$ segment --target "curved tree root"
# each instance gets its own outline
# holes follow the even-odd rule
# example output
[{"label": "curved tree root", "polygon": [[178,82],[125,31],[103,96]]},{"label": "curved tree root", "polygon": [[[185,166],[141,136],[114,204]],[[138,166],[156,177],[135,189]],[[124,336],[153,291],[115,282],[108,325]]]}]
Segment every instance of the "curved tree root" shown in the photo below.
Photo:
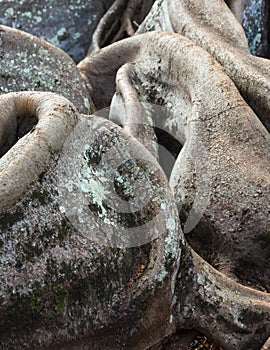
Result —
[{"label": "curved tree root", "polygon": [[[102,176],[105,186],[119,169],[119,161],[127,159],[148,159],[155,169],[156,162],[140,143],[114,124],[101,118],[80,116],[74,131],[68,139],[59,157],[38,183],[38,190],[46,194],[40,202],[29,202],[19,201],[15,207],[19,213],[24,207],[23,217],[19,216],[6,227],[3,219],[0,226],[1,234],[16,235],[16,240],[20,247],[20,259],[24,269],[14,272],[11,266],[3,264],[4,284],[0,287],[7,303],[1,304],[1,313],[9,327],[5,328],[1,323],[0,344],[8,350],[38,347],[61,346],[66,349],[96,349],[117,350],[124,348],[141,350],[157,346],[177,330],[195,327],[209,335],[226,349],[257,349],[266,339],[270,330],[269,310],[270,306],[269,295],[242,286],[215,270],[188,246],[181,230],[176,208],[163,172],[155,171],[152,188],[156,188],[158,197],[152,201],[161,200],[161,217],[155,222],[153,231],[145,230],[145,235],[157,232],[158,237],[149,243],[147,256],[141,255],[146,247],[134,248],[134,254],[141,256],[145,265],[144,271],[137,271],[140,260],[133,259],[131,248],[118,250],[109,246],[104,250],[104,239],[113,244],[109,237],[115,215],[108,210],[104,218],[87,214],[88,221],[81,226],[70,226],[68,207],[75,207],[71,201],[75,194],[75,202],[92,207],[95,202],[89,197],[87,203],[82,202],[83,191],[74,188],[67,191],[70,197],[61,198],[65,184],[73,180],[73,168],[84,169],[83,163],[88,161],[82,153],[86,146],[92,150],[88,175],[89,185]],[[32,262],[27,261],[28,252],[27,237],[32,234],[33,243],[43,242],[48,222],[48,212],[52,221],[59,224],[53,226],[53,233],[32,257]],[[106,150],[116,146],[118,158],[106,163],[106,168],[95,168],[99,163],[95,163]],[[56,249],[53,243],[63,229],[68,231],[63,242],[65,249],[61,248],[63,243]],[[21,313],[19,317],[13,318],[14,309],[24,310],[25,305],[33,311]],[[101,294],[100,285],[104,286],[113,281],[112,288]],[[61,121],[63,106],[59,111],[56,104],[53,109],[59,113],[53,118]],[[21,158],[26,145],[19,144],[17,157]],[[9,285],[16,286],[23,294],[10,292]],[[61,122],[54,126],[58,137],[62,127]],[[46,152],[47,145],[40,143],[40,152]],[[66,291],[59,305],[59,291]],[[1,254],[5,254],[8,242],[5,241]],[[128,236],[118,236],[120,240],[128,242]],[[153,174],[151,166],[143,174]],[[78,297],[78,281],[83,289]],[[15,247],[11,246],[7,252],[12,255]],[[71,328],[76,336],[71,336],[67,330]],[[131,272],[132,276],[127,281],[125,275]],[[43,128],[50,134],[52,129],[45,129],[46,123]],[[33,156],[33,150],[29,150],[28,155]],[[115,227],[119,235],[120,225]],[[12,212],[7,210],[7,219]],[[14,98],[18,94],[6,96]],[[7,180],[8,186],[11,181],[11,177]],[[52,316],[48,319],[48,310]],[[99,227],[95,233],[96,223]],[[97,240],[99,234],[102,240]],[[28,100],[21,100],[27,104]]]},{"label": "curved tree root", "polygon": [[115,42],[123,38],[125,33],[129,36],[133,36],[135,33],[134,28],[133,30],[132,19],[137,8],[139,4],[138,1],[138,0],[129,0],[127,7],[123,15],[121,26],[119,30],[115,36],[113,40],[113,42]]},{"label": "curved tree root", "polygon": [[[110,44],[120,40],[127,36],[134,36],[136,29],[143,20],[149,11],[154,1],[150,0],[145,1],[143,0],[116,0],[107,12],[102,18],[99,23],[92,37],[92,42],[88,51],[88,56],[98,51],[103,47]],[[119,18],[121,18],[121,23],[119,23]]]},{"label": "curved tree root", "polygon": [[[155,160],[141,143],[113,123],[100,118],[79,116],[73,106],[63,98],[54,100],[55,96],[29,93],[2,96],[3,124],[11,147],[17,137],[24,136],[0,159],[2,188],[7,187],[8,191],[3,191],[0,226],[1,240],[1,293],[0,346],[8,350],[36,347],[75,349],[134,350],[155,347],[177,330],[195,327],[211,337],[228,350],[256,350],[264,344],[270,332],[270,295],[240,284],[217,271],[190,248],[180,227],[177,209],[166,179]],[[264,211],[269,203],[269,135],[221,68],[211,56],[180,35],[159,32],[141,35],[115,44],[84,60],[78,66],[98,107],[105,107],[113,97],[111,118],[135,135],[148,147],[138,120],[151,128],[159,122],[152,113],[150,122],[142,115],[145,103],[160,103],[171,112],[162,116],[160,126],[168,129],[184,146],[176,162],[171,182],[178,202],[185,201],[184,213],[191,213],[198,193],[202,195],[199,202],[209,204],[204,216],[205,230],[199,230],[202,240],[208,239],[211,227],[219,244],[214,247],[218,255],[223,256],[236,265],[245,254],[255,263],[259,259],[258,269],[261,274],[268,262],[259,258],[264,249],[251,233],[269,240],[267,224],[270,215]],[[134,195],[134,180],[139,178],[139,197],[145,198],[145,185],[149,185],[154,194],[139,213],[118,211],[120,206]],[[148,245],[134,249],[134,235],[119,234],[124,227],[130,229],[137,223],[141,237],[149,239]],[[199,191],[209,179],[200,183],[200,179],[210,169],[212,174],[209,198]],[[154,220],[153,228],[142,231],[143,225],[149,218]],[[195,7],[196,11],[212,25],[211,16]],[[204,157],[196,165],[196,151],[201,150]],[[122,202],[117,201],[111,191],[116,188]],[[141,183],[141,174],[146,175],[146,183]],[[37,122],[35,129],[22,136]],[[26,124],[28,112],[31,125]],[[196,207],[195,214],[202,214]],[[78,217],[82,212],[87,217]],[[269,82],[266,77],[264,88]],[[27,190],[29,195],[22,198]],[[38,182],[29,187],[38,178]]]},{"label": "curved tree root", "polygon": [[117,41],[123,38],[126,34],[129,36],[133,36],[135,33],[132,23],[132,19],[134,18],[134,15],[138,7],[142,5],[142,0],[129,0],[127,6],[127,7],[124,13],[121,21],[121,25],[119,30],[115,36],[112,41],[112,43]]},{"label": "curved tree root", "polygon": [[[192,244],[199,238],[196,249],[214,264],[208,253],[215,252],[216,266],[228,273],[237,271],[241,282],[245,282],[254,275],[253,285],[261,279],[262,284],[269,283],[269,276],[261,273],[267,265],[267,251],[250,236],[251,229],[256,236],[266,232],[266,237],[269,236],[268,226],[269,218],[264,209],[269,203],[269,149],[269,135],[252,110],[245,102],[230,79],[211,56],[188,40],[176,34],[153,32],[122,41],[102,50],[94,58],[87,58],[80,66],[89,82],[93,81],[93,72],[109,57],[114,57],[114,52],[123,52],[120,58],[107,68],[92,97],[102,105],[111,99],[113,88],[113,79],[116,78],[116,94],[113,98],[111,118],[145,142],[140,128],[136,123],[138,111],[137,104],[143,109],[146,100],[148,104],[160,102],[167,109],[168,113],[157,115],[153,114],[151,125],[158,125],[167,130],[184,145],[174,167],[171,183],[178,204],[184,203],[183,212],[189,216],[191,227],[201,219],[202,223],[193,239]],[[188,261],[188,267],[193,262],[199,272],[195,272],[194,288],[187,282],[180,282],[179,296],[185,295],[185,287],[188,292],[201,290],[202,296],[192,293],[190,298],[197,295],[192,302],[180,300],[179,304],[186,307],[180,313],[183,318],[183,328],[199,320],[198,328],[207,333],[207,328],[212,336],[227,349],[256,349],[265,341],[269,331],[269,295],[247,288],[217,272],[199,258],[196,254],[192,253],[191,261],[184,256],[183,261]],[[254,203],[255,193],[265,184],[263,194]],[[254,271],[241,262],[241,258],[245,261],[252,261],[256,267]],[[111,85],[110,94],[103,98],[99,92]],[[205,254],[202,243],[206,240],[209,251]],[[216,283],[219,287],[214,291],[208,292]],[[213,318],[207,316],[209,309],[213,310]],[[252,216],[244,217],[247,207]],[[205,276],[211,276],[209,281],[204,286]],[[223,297],[218,298],[219,290],[224,291]],[[198,311],[190,311],[195,303]],[[203,300],[208,294],[207,303],[203,305]],[[234,290],[242,292],[235,297]],[[216,328],[221,322],[220,333]],[[258,164],[257,152],[261,153]],[[240,216],[241,230],[238,230]],[[192,321],[188,322],[188,312]],[[212,306],[207,309],[208,301]],[[208,319],[212,319],[212,323],[208,324]],[[211,294],[216,295],[212,301]],[[181,270],[185,276],[185,270]]]},{"label": "curved tree root", "polygon": [[[115,92],[116,85],[115,84],[115,77],[118,70],[121,66],[128,62],[132,62],[133,57],[135,57],[141,45],[139,37],[134,36],[132,42],[129,40],[125,40],[111,45],[109,49],[105,48],[101,50],[98,54],[88,56],[78,64],[78,70],[85,81],[92,99],[98,111],[99,110],[108,107]],[[122,51],[118,51],[120,47]]]},{"label": "curved tree root", "polygon": [[[42,173],[48,168],[53,157],[53,153],[59,152],[63,144],[77,122],[78,113],[74,106],[64,97],[52,93],[38,92],[20,92],[1,95],[0,100],[1,117],[0,122],[0,150],[2,155],[5,154],[0,160],[0,177],[1,181],[0,206],[0,214],[15,204],[27,189],[31,183],[35,182]],[[20,157],[16,156],[21,148],[23,151]]]},{"label": "curved tree root", "polygon": [[191,257],[185,256],[182,261],[188,264],[190,270],[185,272],[181,270],[181,263],[180,266],[180,272],[176,286],[176,292],[177,298],[175,316],[180,328],[189,324],[206,334],[226,350],[257,350],[265,341],[270,333],[270,295],[241,285],[232,280],[215,270],[193,251],[191,251]]},{"label": "curved tree root", "polygon": [[[0,254],[1,274],[0,278],[1,292],[0,347],[11,350],[18,349],[49,348],[81,349],[85,348],[115,350],[122,348],[142,350],[158,342],[174,331],[173,326],[169,321],[172,313],[172,300],[182,247],[184,243],[176,208],[166,177],[153,157],[136,139],[112,122],[93,116],[79,116],[77,123],[69,137],[64,138],[74,123],[69,120],[69,129],[65,130],[63,123],[68,117],[65,107],[70,107],[62,97],[60,106],[55,102],[51,94],[7,94],[4,99],[8,104],[23,107],[26,112],[37,112],[43,127],[37,124],[34,137],[28,134],[15,144],[2,159],[13,155],[15,163],[26,162],[26,153],[30,159],[28,166],[20,169],[20,181],[25,189],[23,198],[19,198],[15,205],[2,211],[0,223],[1,247]],[[46,158],[49,145],[53,160],[47,162],[41,177],[28,188],[25,178],[36,172],[37,148],[40,157]],[[140,189],[134,193],[140,200],[144,197],[143,205],[138,212],[121,211],[122,198],[134,200],[133,188]],[[5,179],[7,188],[14,187],[13,181],[18,179],[16,171],[10,169],[10,177]],[[10,117],[19,115],[17,109],[9,107]],[[107,198],[97,202],[99,193],[108,194]],[[14,269],[13,258],[15,254],[20,262]],[[45,105],[44,96],[51,99],[51,105]],[[52,117],[49,121],[43,116],[43,112]],[[38,147],[33,146],[40,135]],[[16,244],[10,245],[10,240],[16,239]],[[65,148],[60,147],[65,138]],[[116,186],[118,196],[113,192]],[[0,178],[4,182],[2,171]],[[115,186],[111,186],[113,178]]]},{"label": "curved tree root", "polygon": [[139,25],[143,20],[150,10],[154,2],[153,0],[129,0],[125,11],[123,15],[122,20],[121,26],[118,32],[115,36],[112,41],[112,43],[117,41],[125,37],[126,35],[130,37],[134,35],[136,30],[139,26]]},{"label": "curved tree root", "polygon": [[132,77],[136,77],[134,63],[126,63],[118,70],[116,78],[117,91],[113,98],[111,105],[109,118],[129,132],[146,147],[155,158],[158,158],[157,149],[157,139],[153,128],[153,124],[149,118],[149,111],[147,111],[147,104],[143,104],[139,103],[139,96],[132,83]]},{"label": "curved tree root", "polygon": [[127,4],[127,0],[116,0],[111,6],[104,16],[101,19],[95,31],[92,36],[92,41],[87,54],[89,55],[99,51],[106,41],[106,32],[110,30],[118,20],[119,18],[122,14]]},{"label": "curved tree root", "polygon": [[[247,40],[245,36],[244,31],[223,0],[212,0],[206,3],[196,0],[166,0],[157,2],[140,28],[140,33],[147,31],[153,27],[153,22],[159,22],[159,29],[175,32],[185,36],[210,53],[221,65],[227,74],[233,81],[241,94],[257,115],[268,130],[270,130],[270,96],[269,92],[270,88],[270,64],[268,60],[252,56],[248,50]],[[166,18],[160,8],[163,8],[167,14]],[[220,26],[221,21],[224,25]]]},{"label": "curved tree root", "polygon": [[[212,57],[203,50],[177,34],[154,33],[133,37],[104,49],[99,54],[82,62],[80,67],[89,81],[95,83],[93,99],[101,105],[106,103],[106,98],[111,99],[115,75],[118,69],[116,95],[113,100],[111,118],[129,130],[145,144],[147,138],[142,132],[142,127],[137,121],[143,121],[148,127],[157,126],[169,132],[184,146],[174,166],[170,182],[183,215],[184,220],[191,216],[185,227],[185,232],[190,232],[202,217],[203,227],[194,232],[190,238],[203,256],[221,269],[234,273],[246,283],[254,275],[254,281],[259,278],[263,286],[269,284],[269,275],[258,273],[268,261],[268,251],[255,237],[260,237],[264,231],[266,241],[269,234],[269,215],[263,208],[269,205],[269,151],[269,135],[254,113],[245,102],[231,81]],[[153,120],[142,119],[147,114],[147,104],[139,102],[146,101],[154,103],[160,100],[167,112],[164,116],[153,113]],[[102,81],[98,82],[93,79],[93,74],[108,57],[114,57],[114,52],[122,52],[120,59],[110,61],[110,67],[105,67]],[[102,92],[109,87],[110,96],[105,96]],[[264,189],[259,196],[256,196],[262,185]],[[220,232],[219,236],[215,233],[210,235],[209,231]],[[206,234],[209,238],[204,244]],[[134,63],[125,65],[130,60]],[[152,154],[156,156],[154,148]],[[260,154],[259,161],[256,154]],[[239,179],[239,173],[243,174]],[[251,230],[254,236],[250,235]]]}]

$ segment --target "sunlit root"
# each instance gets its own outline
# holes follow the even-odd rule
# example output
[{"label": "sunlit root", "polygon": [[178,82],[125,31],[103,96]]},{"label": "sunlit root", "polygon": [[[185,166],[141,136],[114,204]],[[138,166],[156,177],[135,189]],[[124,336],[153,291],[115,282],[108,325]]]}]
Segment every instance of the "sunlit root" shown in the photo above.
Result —
[{"label": "sunlit root", "polygon": [[241,94],[260,119],[267,129],[270,130],[270,96],[269,92],[270,88],[270,64],[268,60],[252,56],[249,52],[247,42],[244,31],[236,19],[223,0],[211,0],[206,3],[199,0],[165,0],[156,2],[140,29],[139,32],[151,30],[155,23],[159,23],[159,28],[168,31],[173,31],[185,36],[210,53],[221,65],[226,73],[233,81]]},{"label": "sunlit root", "polygon": [[[268,260],[268,252],[266,242],[269,235],[269,213],[263,209],[269,206],[270,193],[269,164],[270,144],[269,135],[252,110],[243,99],[232,82],[214,59],[210,55],[187,39],[175,34],[154,32],[133,37],[106,48],[93,58],[87,58],[80,64],[79,68],[89,82],[94,82],[95,86],[92,97],[100,106],[110,100],[114,89],[114,80],[116,75],[116,94],[112,101],[111,110],[111,119],[126,128],[137,137],[148,147],[146,140],[150,140],[142,132],[153,125],[173,135],[183,146],[173,168],[170,183],[180,210],[181,219],[185,222],[184,229],[194,248],[206,259],[219,269],[238,278],[244,283],[261,284],[261,288],[268,288],[269,280],[268,270],[264,270]],[[111,57],[110,65],[105,66],[101,80],[97,81],[92,75],[106,61],[107,57]],[[122,52],[121,56],[114,61],[114,52]],[[110,87],[108,95],[104,93]],[[150,117],[149,122],[144,116]],[[140,125],[141,120],[145,125]]]},{"label": "sunlit root", "polygon": [[0,160],[0,180],[1,184],[0,201],[0,214],[15,204],[24,193],[31,183],[35,182],[50,164],[53,158],[53,153],[60,152],[65,140],[72,130],[76,123],[78,117],[78,113],[74,106],[65,98],[56,94],[39,92],[18,92],[0,96],[0,106],[1,111],[0,122],[0,152],[2,156]]}]

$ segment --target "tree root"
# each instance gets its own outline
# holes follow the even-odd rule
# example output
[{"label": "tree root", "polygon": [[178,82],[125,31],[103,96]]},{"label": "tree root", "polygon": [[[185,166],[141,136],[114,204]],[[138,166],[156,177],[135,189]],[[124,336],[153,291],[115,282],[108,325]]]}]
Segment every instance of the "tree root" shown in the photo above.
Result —
[{"label": "tree root", "polygon": [[[61,150],[52,142],[51,138],[60,145],[69,129],[63,129],[62,121],[66,121],[71,129],[72,125],[66,114],[65,105],[74,117],[68,105],[63,98],[59,107],[50,96],[30,94],[9,94],[1,98],[20,107],[37,108],[42,124],[43,112],[52,117],[48,126],[46,117],[41,127],[37,123],[35,141],[40,136],[39,144],[33,149],[32,133],[23,136],[24,143],[18,141],[1,160],[9,156],[14,156],[14,163],[26,162],[26,154],[30,158],[28,166],[13,168],[9,178],[1,178],[9,189],[18,179],[16,171],[20,171],[21,186],[25,188],[24,197],[19,199],[12,208],[5,206],[1,213],[0,234],[3,239],[0,253],[1,275],[0,281],[1,291],[0,347],[10,350],[16,349],[53,348],[60,344],[66,349],[81,349],[85,348],[115,350],[122,348],[143,350],[174,331],[169,321],[172,311],[172,299],[183,241],[176,207],[166,178],[156,161],[142,145],[128,133],[111,122],[95,116],[79,116],[77,123]],[[132,226],[132,217],[137,213],[123,211],[119,205],[134,200],[132,189],[135,185],[139,188],[135,193],[140,199],[145,198],[140,213],[145,221]],[[46,167],[38,180],[30,176],[36,172],[37,148],[41,159],[46,157]],[[94,183],[99,184],[109,196],[98,204],[92,192]],[[5,263],[15,254],[15,248],[19,251],[20,266],[18,272],[12,264]],[[29,95],[36,97],[50,97],[51,105],[37,104],[29,100]],[[52,157],[57,154],[50,163],[47,158],[49,144]],[[32,178],[31,187],[26,188],[25,177]],[[38,251],[29,249],[29,239],[34,247],[39,245]],[[10,239],[16,239],[16,244],[9,246]],[[112,282],[112,288],[107,288],[108,281]],[[16,108],[10,108],[12,114],[17,112]],[[53,232],[47,234],[51,223]],[[29,252],[32,258],[31,262],[27,261]],[[112,190],[118,187],[117,196]],[[14,294],[10,285],[17,289]],[[148,209],[146,215],[142,214],[144,209]],[[77,217],[85,212],[86,217]],[[70,335],[67,328],[75,332]],[[89,186],[86,194],[84,185]],[[30,311],[17,312],[26,308]],[[109,186],[113,179],[115,186]],[[44,245],[45,235],[49,235]],[[141,239],[137,242],[136,235]]]},{"label": "tree root", "polygon": [[[141,22],[149,11],[153,3],[153,0],[116,0],[107,12],[102,18],[99,23],[94,33],[92,38],[92,42],[88,51],[88,55],[92,54],[98,51],[103,47],[109,44],[120,40],[127,36],[133,36],[135,33],[135,29],[133,23],[138,27]],[[118,22],[121,16],[121,24]]]},{"label": "tree root", "polygon": [[[140,33],[149,29],[153,21],[158,22],[161,29],[175,32],[185,36],[207,51],[219,62],[226,73],[233,81],[241,94],[260,119],[267,129],[270,130],[270,97],[269,93],[270,85],[270,64],[268,60],[263,59],[252,56],[249,52],[247,42],[244,31],[224,2],[220,0],[216,1],[212,1],[207,4],[197,0],[165,0],[160,2],[159,6],[153,7],[150,13],[140,29]],[[168,14],[167,18],[162,17],[160,21],[157,18],[164,15],[160,9],[162,6]],[[221,21],[227,25],[220,26]]]},{"label": "tree root", "polygon": [[[176,293],[179,297],[177,305],[184,305],[177,310],[176,315],[180,326],[184,318],[190,318],[190,323],[212,339],[226,350],[246,350],[244,349],[257,350],[264,343],[268,336],[270,331],[270,295],[250,288],[245,287],[226,277],[222,274],[215,270],[203,260],[195,252],[191,252],[192,257],[189,266],[194,266],[190,275],[191,281],[182,278],[181,276],[189,276],[181,273],[177,282]],[[188,294],[186,299],[183,303],[183,297],[185,290],[185,286],[191,286],[193,293]],[[262,324],[267,328],[266,332],[262,331]]]},{"label": "tree root", "polygon": [[[17,173],[34,181],[44,160],[43,175],[25,198],[15,203],[3,198],[2,218],[0,229],[5,241],[1,252],[5,285],[1,289],[7,303],[1,304],[1,313],[10,327],[3,330],[0,339],[0,344],[8,350],[36,347],[54,346],[60,343],[67,349],[82,349],[88,346],[95,350],[99,349],[118,350],[120,346],[133,350],[155,347],[177,330],[194,327],[211,337],[226,349],[235,350],[256,349],[264,343],[270,331],[270,295],[243,286],[218,272],[189,247],[181,229],[176,206],[165,176],[152,156],[136,139],[113,123],[97,117],[79,116],[75,129],[77,114],[73,107],[62,98],[54,103],[51,94],[17,93],[2,96],[4,114],[17,120],[19,111],[36,115],[43,127],[38,124],[33,132],[26,135],[11,148],[0,161],[13,160],[8,166],[9,176],[1,179],[11,191],[18,181]],[[147,176],[154,195],[147,204],[149,217],[157,211],[152,228],[139,226],[140,237],[149,239],[143,270],[138,271],[138,262],[134,261],[130,244],[134,244],[133,235],[118,234],[130,217],[125,215],[118,221],[119,210],[113,211],[112,207],[119,208],[110,189],[120,186],[123,180],[114,183],[114,187],[108,185],[112,179],[127,175],[132,185],[135,178],[131,167],[121,167],[130,159],[141,161],[143,174]],[[212,79],[209,83],[214,87],[215,74],[226,79],[206,53],[178,35],[165,33],[150,33],[127,41],[140,41],[150,50],[153,76],[148,75],[151,83],[160,70],[167,71],[167,65],[160,67],[158,53],[169,60],[176,71],[191,74],[189,55],[206,59],[201,61],[205,77],[209,78],[208,63],[212,69]],[[126,79],[135,73],[139,77],[148,72],[148,52],[144,50],[145,63],[140,63],[139,57],[136,65],[126,66],[118,78],[119,90],[124,101],[135,96],[133,90],[121,91],[131,81]],[[32,257],[31,263],[27,261],[28,252],[27,237],[36,243],[44,240],[44,233],[48,224],[48,212],[53,223],[53,233]],[[16,236],[24,269],[18,272],[4,260],[15,254],[16,245],[8,246],[10,237]],[[200,89],[203,85],[195,77],[188,79],[193,100],[201,101]],[[187,80],[169,71],[171,81],[162,73],[166,82],[183,91]],[[108,198],[98,202],[89,195],[96,187],[102,177],[102,184],[97,193],[108,193]],[[20,317],[13,318],[14,309],[24,308],[23,299],[33,313],[22,313]],[[64,249],[55,248],[54,239],[65,232]],[[105,294],[99,284],[105,285],[113,278],[117,280]],[[15,284],[23,292],[24,300],[19,292],[14,295],[8,287]],[[140,181],[137,193],[141,199],[145,194],[145,186]],[[38,189],[44,196],[37,202],[31,192]],[[60,304],[55,304],[67,282],[68,287]],[[128,184],[124,182],[123,193],[118,192],[118,196],[133,196],[129,189],[125,195],[125,188]],[[84,290],[77,303],[78,281]],[[76,215],[86,212],[87,218],[82,218],[76,222]],[[72,337],[65,332],[71,327],[76,334]],[[60,155],[49,161],[48,146],[51,157],[60,151]],[[134,249],[136,254],[141,254],[146,247]],[[41,281],[47,278],[48,270],[50,278],[42,288]],[[80,175],[87,163],[87,171],[80,180]],[[13,212],[13,222],[5,223]],[[48,309],[56,316],[48,319]],[[24,179],[23,185],[25,193],[28,182]],[[21,163],[28,163],[30,158],[29,166],[20,167]],[[157,67],[152,61],[157,54]],[[179,55],[174,56],[176,43]],[[110,204],[103,212],[107,199]],[[29,291],[30,280],[35,282]],[[102,159],[108,151],[109,159]],[[71,273],[67,266],[75,266]],[[69,186],[70,182],[82,185]],[[131,117],[128,112],[125,122]],[[16,211],[23,214],[15,217]],[[117,250],[120,241],[122,250]],[[144,88],[148,91],[146,79]],[[138,165],[135,170],[138,177]],[[90,183],[89,190],[84,189]],[[126,243],[130,249],[124,249]]]},{"label": "tree root", "polygon": [[113,42],[115,42],[123,38],[125,34],[125,33],[129,36],[133,36],[135,33],[132,23],[132,19],[138,6],[139,5],[138,0],[129,0],[127,7],[123,15],[121,26],[119,30],[115,36],[113,40]]},{"label": "tree root", "polygon": [[[269,217],[266,213],[264,220],[256,211],[262,213],[269,202],[269,160],[269,135],[238,92],[234,85],[211,56],[182,37],[158,32],[133,37],[104,49],[92,59],[88,58],[79,66],[89,83],[95,81],[93,100],[101,105],[112,98],[114,79],[118,69],[116,94],[113,99],[111,116],[112,120],[127,128],[147,146],[146,138],[137,120],[142,121],[149,127],[156,126],[169,133],[184,146],[174,165],[170,181],[185,224],[185,233],[191,232],[201,219],[200,225],[187,237],[201,255],[215,266],[238,278],[244,283],[251,283],[255,286],[259,280],[263,287],[269,285],[269,275],[259,273],[267,263],[267,249],[250,237],[250,229],[257,238],[264,232],[267,241]],[[122,52],[120,59],[110,61],[110,67],[104,69],[100,85],[93,77],[92,72],[99,71],[99,66],[105,62],[107,57],[114,58],[114,52]],[[167,111],[164,115],[156,109],[150,116],[150,122],[143,118],[158,101]],[[260,196],[254,196],[264,183],[264,189]],[[104,96],[104,89],[110,87],[110,96]],[[260,149],[260,160],[259,164],[256,155]],[[148,105],[143,103],[140,101],[148,101]],[[124,65],[131,60],[132,64]],[[243,174],[239,180],[239,172]],[[154,149],[151,153],[156,156]]]},{"label": "tree root", "polygon": [[87,54],[89,55],[94,53],[100,50],[100,48],[104,45],[106,41],[106,37],[105,36],[107,31],[111,28],[115,26],[114,23],[117,23],[119,18],[122,14],[127,4],[127,0],[116,0],[111,6],[104,16],[101,19],[92,37],[92,42],[90,46]]},{"label": "tree root", "polygon": [[[244,286],[218,271],[203,259],[204,254],[210,261],[213,250],[220,264],[227,259],[229,265],[224,268],[235,273],[241,282],[253,274],[256,281],[269,283],[268,260],[269,224],[269,196],[270,192],[269,165],[269,134],[243,99],[232,82],[212,56],[186,38],[174,33],[155,32],[136,36],[113,45],[82,61],[78,66],[97,108],[107,107],[112,99],[111,122],[97,117],[79,115],[71,103],[56,95],[37,93],[16,93],[0,97],[3,131],[7,139],[3,146],[7,153],[0,159],[2,188],[0,210],[1,256],[0,345],[7,350],[46,347],[82,350],[86,348],[110,350],[158,348],[164,339],[178,330],[194,327],[212,338],[227,350],[255,350],[267,343],[270,332],[270,295]],[[154,139],[154,127],[163,128],[183,145],[174,167],[170,182],[173,196],[165,176],[155,160],[156,150],[148,145],[148,138]],[[237,37],[230,38],[233,25],[226,38],[212,50],[212,55],[227,62],[229,71],[232,58],[240,60],[239,51],[250,65],[255,62]],[[186,7],[205,21],[206,27],[212,28],[212,17],[194,1]],[[144,202],[143,210],[131,211],[135,193]],[[221,29],[217,26],[200,44],[210,48],[210,41]],[[176,205],[183,206],[179,215],[188,217],[184,228],[186,235],[182,232]],[[193,38],[192,26],[187,19],[180,29]],[[201,219],[200,226],[190,240],[188,230]],[[261,90],[257,89],[263,93],[269,82],[267,73]],[[137,237],[144,239],[142,247],[138,247]],[[154,104],[164,107],[165,111],[153,108]],[[209,246],[210,250],[202,251],[201,244]],[[146,188],[150,188],[152,196],[147,197]],[[186,239],[196,246],[196,251],[187,243]],[[128,211],[120,210],[128,202]],[[120,202],[111,190],[116,190]],[[142,182],[142,175],[146,176],[146,182]],[[153,221],[153,226],[143,225]],[[138,178],[138,190],[134,185]],[[222,19],[223,12],[217,7]],[[114,123],[120,124],[127,132]],[[139,138],[139,143],[131,134]]]},{"label": "tree root", "polygon": [[[1,154],[6,153],[0,160],[1,185],[0,214],[12,206],[19,200],[31,183],[35,182],[38,178],[49,166],[52,159],[52,152],[59,152],[65,140],[75,125],[78,117],[78,113],[73,105],[63,97],[52,93],[38,92],[19,92],[7,94],[0,96],[1,115],[0,130],[0,150]],[[24,151],[20,158],[15,155],[22,147]],[[22,174],[25,174],[24,181],[21,180]]]},{"label": "tree root", "polygon": [[[132,62],[123,65],[118,71],[116,77],[117,91],[113,98],[111,105],[109,118],[129,132],[146,147],[155,158],[158,158],[157,151],[157,139],[153,127],[153,125],[149,119],[149,112],[151,116],[151,111],[147,111],[147,104],[143,104],[139,103],[139,96],[132,83],[132,76],[135,76],[135,70],[134,65]],[[119,108],[123,107],[124,108],[120,113]]]}]

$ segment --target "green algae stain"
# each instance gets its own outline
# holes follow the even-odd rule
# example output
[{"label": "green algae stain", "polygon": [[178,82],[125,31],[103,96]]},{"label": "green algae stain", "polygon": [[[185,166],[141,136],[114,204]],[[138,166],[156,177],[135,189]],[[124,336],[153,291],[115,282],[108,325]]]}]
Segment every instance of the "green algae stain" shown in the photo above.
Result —
[{"label": "green algae stain", "polygon": [[29,307],[32,313],[35,314],[39,314],[41,312],[42,308],[42,302],[41,295],[43,288],[40,286],[38,286],[33,294],[33,295],[29,303]]},{"label": "green algae stain", "polygon": [[54,287],[55,297],[55,308],[58,314],[63,315],[64,315],[65,310],[66,298],[68,293],[67,289],[63,286],[59,285],[61,286],[58,286]]}]

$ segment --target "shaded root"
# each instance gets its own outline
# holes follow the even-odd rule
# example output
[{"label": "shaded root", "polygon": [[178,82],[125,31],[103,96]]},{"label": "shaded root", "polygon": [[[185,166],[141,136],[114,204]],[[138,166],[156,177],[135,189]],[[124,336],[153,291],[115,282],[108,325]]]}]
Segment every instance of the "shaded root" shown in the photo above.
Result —
[{"label": "shaded root", "polygon": [[97,27],[92,37],[92,42],[89,49],[87,54],[89,55],[94,53],[100,50],[100,49],[104,44],[104,43],[108,38],[108,34],[106,38],[105,36],[106,32],[111,31],[117,24],[119,20],[119,18],[123,12],[125,8],[127,0],[116,0],[111,6],[99,22]]},{"label": "shaded root", "polygon": [[[197,329],[214,340],[218,344],[229,350],[258,349],[265,342],[270,331],[270,295],[242,285],[232,280],[216,270],[193,251],[188,249],[188,254],[183,258],[191,261],[189,266],[193,266],[192,272],[189,277],[193,281],[187,281],[188,273],[181,272],[177,285],[177,294],[181,297],[185,311],[189,315],[180,327],[184,328],[191,324]],[[181,286],[187,286],[188,283],[192,287],[186,295],[185,301],[183,303],[183,296],[186,290]],[[262,349],[262,350],[269,349],[269,338]],[[181,324],[181,316],[179,319]]]},{"label": "shaded root", "polygon": [[88,51],[88,55],[92,54],[98,51],[103,47],[109,44],[134,35],[137,28],[149,11],[154,1],[152,0],[142,1],[144,0],[116,0],[106,13],[101,19],[93,35],[91,45]]}]

